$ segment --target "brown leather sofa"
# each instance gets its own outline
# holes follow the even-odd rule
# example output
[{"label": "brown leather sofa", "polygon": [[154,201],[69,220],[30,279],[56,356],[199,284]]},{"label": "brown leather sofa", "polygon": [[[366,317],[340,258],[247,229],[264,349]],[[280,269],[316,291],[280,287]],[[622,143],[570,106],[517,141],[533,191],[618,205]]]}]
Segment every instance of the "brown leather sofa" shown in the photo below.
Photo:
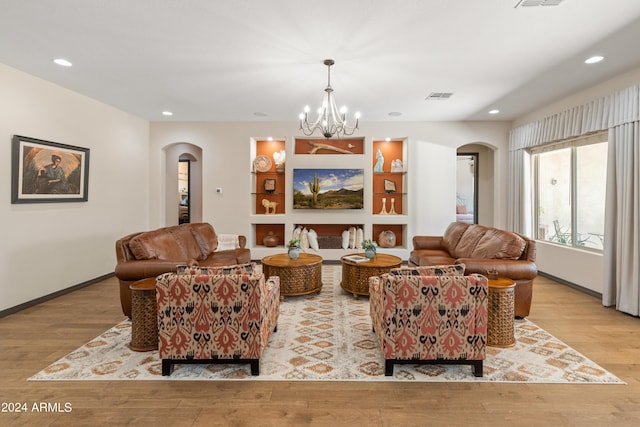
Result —
[{"label": "brown leather sofa", "polygon": [[442,236],[413,236],[413,249],[410,254],[409,265],[414,266],[445,265],[461,263],[465,264],[465,274],[476,273],[486,275],[489,270],[495,270],[500,277],[506,277],[516,281],[515,296],[515,316],[522,319],[530,314],[533,280],[537,275],[535,242],[524,235],[481,225],[455,222],[449,225]]},{"label": "brown leather sofa", "polygon": [[123,312],[127,317],[131,317],[131,294],[129,286],[136,281],[147,278],[156,277],[161,274],[176,271],[178,265],[190,265],[211,266],[240,264],[250,262],[251,258],[250,250],[246,248],[246,236],[238,236],[238,247],[234,249],[218,250],[218,237],[212,225],[207,223],[187,223],[176,226],[171,226],[145,232],[138,232],[130,234],[116,241],[115,245],[117,261],[115,272],[120,284],[120,299]]}]

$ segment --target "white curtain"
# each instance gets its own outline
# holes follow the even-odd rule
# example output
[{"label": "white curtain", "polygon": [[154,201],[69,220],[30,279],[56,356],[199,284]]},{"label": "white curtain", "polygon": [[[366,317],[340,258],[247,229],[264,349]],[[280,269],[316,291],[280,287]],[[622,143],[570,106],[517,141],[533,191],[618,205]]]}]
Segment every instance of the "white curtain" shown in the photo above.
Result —
[{"label": "white curtain", "polygon": [[533,237],[532,232],[532,221],[531,214],[532,210],[530,160],[530,155],[525,149],[514,150],[509,152],[509,180],[508,191],[510,203],[508,205],[508,229],[528,236]]},{"label": "white curtain", "polygon": [[640,273],[639,269],[640,255],[640,123],[636,121],[618,126],[609,130],[608,170],[605,215],[605,245],[604,249],[605,265],[605,279],[603,293],[603,305],[608,306],[615,305],[618,310],[636,316],[640,315]]},{"label": "white curtain", "polygon": [[529,175],[524,165],[530,163],[526,158],[529,149],[542,145],[603,130],[609,130],[609,152],[607,172],[607,189],[605,219],[604,263],[605,269],[603,304],[609,306],[615,304],[618,310],[638,316],[640,300],[640,138],[640,85],[635,85],[610,95],[513,129],[510,133],[510,175],[508,225],[513,230],[524,232],[531,223],[531,206],[523,201],[532,187],[526,180]]}]

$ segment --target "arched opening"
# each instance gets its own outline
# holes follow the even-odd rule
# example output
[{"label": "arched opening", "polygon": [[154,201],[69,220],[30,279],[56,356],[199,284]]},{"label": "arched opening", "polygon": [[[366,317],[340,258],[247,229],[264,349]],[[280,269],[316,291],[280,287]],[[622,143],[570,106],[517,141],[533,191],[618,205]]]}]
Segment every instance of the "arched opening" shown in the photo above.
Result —
[{"label": "arched opening", "polygon": [[[494,226],[495,206],[495,147],[481,142],[476,142],[463,145],[457,148],[458,160],[458,165],[462,168],[458,176],[466,174],[467,179],[463,180],[465,187],[456,190],[456,204],[467,206],[467,215],[463,214],[463,209],[456,208],[456,217],[471,222],[490,226]],[[464,199],[460,200],[458,196]]]},{"label": "arched opening", "polygon": [[186,222],[202,222],[202,149],[190,143],[175,143],[166,147],[165,166],[166,173],[165,180],[165,225],[173,225]]},{"label": "arched opening", "polygon": [[179,195],[178,218],[179,224],[188,223],[190,222],[190,202],[189,198],[190,188],[190,169],[191,159],[181,156],[178,165],[178,189]]}]

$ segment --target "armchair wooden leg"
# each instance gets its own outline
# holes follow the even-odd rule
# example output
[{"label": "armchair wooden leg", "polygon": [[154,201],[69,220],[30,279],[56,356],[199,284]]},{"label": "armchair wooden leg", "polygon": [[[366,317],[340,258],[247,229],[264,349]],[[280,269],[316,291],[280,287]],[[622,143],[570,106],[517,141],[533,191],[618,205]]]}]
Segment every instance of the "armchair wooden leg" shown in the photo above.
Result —
[{"label": "armchair wooden leg", "polygon": [[483,361],[481,360],[477,361],[474,361],[473,364],[473,372],[474,376],[479,377],[483,377]]},{"label": "armchair wooden leg", "polygon": [[162,376],[168,376],[172,373],[173,367],[172,361],[168,359],[162,359]]},{"label": "armchair wooden leg", "polygon": [[259,359],[253,359],[250,361],[251,371],[251,375],[254,376],[258,376],[259,374]]},{"label": "armchair wooden leg", "polygon": [[393,376],[394,364],[395,361],[393,360],[385,360],[385,376]]}]

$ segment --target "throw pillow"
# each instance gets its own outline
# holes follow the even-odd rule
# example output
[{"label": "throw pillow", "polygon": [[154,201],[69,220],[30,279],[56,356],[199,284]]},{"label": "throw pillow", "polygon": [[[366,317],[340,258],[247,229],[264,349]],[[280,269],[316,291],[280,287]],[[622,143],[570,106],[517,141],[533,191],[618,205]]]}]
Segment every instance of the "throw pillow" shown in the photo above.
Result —
[{"label": "throw pillow", "polygon": [[302,231],[302,226],[299,226],[295,228],[292,235],[292,240],[300,240]]},{"label": "throw pillow", "polygon": [[310,246],[309,243],[308,233],[308,229],[305,227],[302,232],[301,234],[300,241],[300,246],[303,251],[304,251],[308,250]]},{"label": "throw pillow", "polygon": [[363,230],[362,228],[357,228],[356,232],[356,236],[354,248],[357,249],[357,248],[361,248],[362,243],[364,239],[364,235]]},{"label": "throw pillow", "polygon": [[342,234],[342,248],[344,249],[348,249],[349,247],[349,232],[348,230],[344,230]]},{"label": "throw pillow", "polygon": [[234,234],[218,234],[218,245],[215,251],[233,250],[240,247],[238,235]]},{"label": "throw pillow", "polygon": [[349,226],[349,248],[355,249],[356,248],[355,243],[356,235],[356,231],[355,227],[351,226],[350,228]]},{"label": "throw pillow", "polygon": [[315,230],[311,229],[308,232],[308,239],[310,248],[314,250],[319,250],[319,245],[317,237],[317,233]]}]

